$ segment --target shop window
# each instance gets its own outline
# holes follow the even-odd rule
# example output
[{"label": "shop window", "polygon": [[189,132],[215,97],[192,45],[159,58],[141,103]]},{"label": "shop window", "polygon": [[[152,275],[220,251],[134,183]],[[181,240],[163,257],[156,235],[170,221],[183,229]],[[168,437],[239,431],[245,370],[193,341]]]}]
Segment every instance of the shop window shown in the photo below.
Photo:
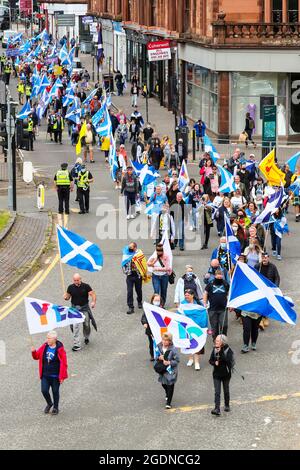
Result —
[{"label": "shop window", "polygon": [[282,6],[283,0],[272,0],[272,22],[275,23],[282,23],[283,19],[283,4]]},{"label": "shop window", "polygon": [[298,22],[298,0],[288,0],[288,22],[290,23],[294,23]]}]

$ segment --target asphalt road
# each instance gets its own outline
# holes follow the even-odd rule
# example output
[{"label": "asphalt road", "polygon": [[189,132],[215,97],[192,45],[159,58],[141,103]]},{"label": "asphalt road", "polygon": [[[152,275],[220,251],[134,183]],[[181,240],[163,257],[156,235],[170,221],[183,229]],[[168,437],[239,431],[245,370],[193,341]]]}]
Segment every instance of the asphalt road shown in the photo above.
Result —
[{"label": "asphalt road", "polygon": [[[299,326],[293,327],[275,322],[259,337],[257,351],[241,356],[242,326],[230,317],[228,338],[236,353],[237,367],[245,377],[245,382],[236,373],[231,381],[232,412],[219,418],[212,417],[210,413],[213,403],[212,369],[208,362],[212,344],[208,341],[200,373],[186,367],[186,357],[182,355],[173,403],[174,407],[171,411],[164,411],[164,395],[148,357],[148,343],[140,322],[141,310],[130,316],[126,316],[126,293],[125,278],[120,268],[121,250],[131,237],[119,240],[120,232],[107,239],[103,239],[103,209],[109,223],[113,225],[116,215],[120,217],[121,233],[127,227],[122,207],[118,207],[118,193],[114,190],[103,156],[97,151],[96,164],[89,166],[95,178],[91,193],[91,213],[83,216],[73,213],[70,217],[69,228],[98,243],[103,252],[105,265],[102,273],[92,274],[83,271],[83,280],[89,282],[96,291],[98,298],[95,314],[99,328],[98,333],[92,332],[91,344],[75,354],[71,350],[73,337],[67,328],[58,331],[67,351],[69,364],[69,378],[61,388],[61,413],[56,417],[43,415],[44,401],[40,391],[38,364],[31,359],[30,344],[23,302],[1,320],[4,311],[0,310],[0,338],[6,345],[6,364],[0,366],[1,391],[0,396],[0,440],[2,449],[232,449],[298,449],[300,429],[299,408],[300,403],[299,366],[292,362],[292,344],[299,339]],[[289,215],[292,237],[283,241],[283,262],[277,262],[282,279],[282,289],[293,297],[300,312],[299,227]],[[30,158],[38,170],[53,176],[61,161],[73,162],[75,153],[65,138],[63,147],[46,141],[43,128]],[[191,250],[175,255],[174,267],[178,276],[183,275],[185,264],[192,263],[197,274],[202,278],[208,266],[211,252],[218,242],[214,231],[209,251]],[[57,264],[43,282],[29,296],[53,302],[63,302],[59,266]],[[18,209],[22,212],[36,212],[34,191],[28,189],[19,194]],[[57,210],[56,192],[49,187],[46,192],[46,209]],[[144,240],[138,244],[148,256],[153,252],[152,240]],[[63,266],[66,283],[71,281],[73,269]],[[39,346],[44,340],[43,335],[34,335],[34,346]],[[143,227],[148,221],[142,214],[136,221],[130,221],[130,226],[141,221]],[[43,267],[47,268],[55,251],[47,253]],[[144,288],[144,296],[147,301],[152,293],[151,284]],[[172,306],[174,286],[169,289],[168,302]],[[0,197],[0,206],[6,206],[6,197]],[[190,173],[196,175],[196,167],[189,166]],[[0,304],[6,314],[5,301]]]}]

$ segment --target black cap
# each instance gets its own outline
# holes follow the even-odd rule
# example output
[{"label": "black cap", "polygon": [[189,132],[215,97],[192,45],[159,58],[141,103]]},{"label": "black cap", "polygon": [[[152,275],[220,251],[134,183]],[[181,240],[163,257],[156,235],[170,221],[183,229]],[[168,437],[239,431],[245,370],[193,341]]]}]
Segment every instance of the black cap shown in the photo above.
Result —
[{"label": "black cap", "polygon": [[67,169],[68,165],[68,163],[62,163],[61,166],[62,169],[65,170]]},{"label": "black cap", "polygon": [[264,252],[263,251],[262,256],[269,256],[269,253],[268,252]]}]

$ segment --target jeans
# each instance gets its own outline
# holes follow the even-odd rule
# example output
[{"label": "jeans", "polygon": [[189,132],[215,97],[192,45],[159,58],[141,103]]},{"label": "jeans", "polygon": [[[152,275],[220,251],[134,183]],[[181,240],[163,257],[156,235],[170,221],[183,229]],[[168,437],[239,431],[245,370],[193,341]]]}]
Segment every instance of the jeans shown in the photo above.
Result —
[{"label": "jeans", "polygon": [[127,192],[125,191],[124,193],[126,200],[126,209],[127,215],[130,215],[130,211],[132,215],[135,215],[136,194],[137,193],[133,193]]},{"label": "jeans", "polygon": [[62,141],[62,131],[56,130],[54,130],[54,138],[56,143],[59,143],[57,142],[61,143]]},{"label": "jeans", "polygon": [[197,150],[198,152],[200,149],[200,141],[201,143],[201,150],[203,151],[205,150],[204,146],[204,142],[203,137],[199,136],[196,136]]},{"label": "jeans", "polygon": [[260,316],[258,319],[254,319],[249,317],[243,317],[242,315],[243,329],[243,339],[244,345],[245,345],[249,346],[249,342],[251,337],[251,343],[256,343],[257,341],[258,336],[259,332],[259,325],[261,321],[262,318]]},{"label": "jeans", "polygon": [[220,409],[221,394],[221,384],[223,383],[224,398],[225,406],[229,407],[230,401],[230,394],[229,387],[230,379],[226,378],[213,378],[214,383],[215,395],[215,407],[216,409]]},{"label": "jeans", "polygon": [[[85,317],[85,319],[83,325],[83,333],[84,339],[89,339],[89,338],[91,331],[90,322],[90,318],[89,313],[90,309],[89,305],[84,305],[86,306],[72,306],[84,313]],[[73,324],[75,325],[71,325],[73,333],[73,340],[74,346],[81,347],[80,326],[82,324]]]},{"label": "jeans", "polygon": [[167,274],[160,276],[153,274],[152,277],[152,281],[154,292],[155,293],[160,295],[162,300],[162,306],[164,306],[166,302],[168,285],[169,279],[169,275]]},{"label": "jeans", "polygon": [[137,106],[137,101],[138,97],[135,93],[134,96],[133,94],[131,100],[132,102],[132,106]]},{"label": "jeans", "polygon": [[184,248],[184,241],[185,237],[184,230],[184,221],[182,221],[177,224],[179,225],[175,225],[175,229],[176,237],[174,241],[174,246],[176,247],[179,242],[179,248],[185,249]]},{"label": "jeans", "polygon": [[129,308],[134,308],[133,293],[133,288],[135,287],[136,292],[137,296],[137,300],[138,304],[142,303],[142,279],[135,273],[131,273],[133,274],[128,275],[126,279],[127,287],[127,304]]},{"label": "jeans", "polygon": [[196,229],[198,224],[197,223],[197,219],[198,209],[197,207],[193,207],[192,210],[192,224],[193,228],[195,228]]},{"label": "jeans", "polygon": [[[59,400],[59,390],[60,384],[58,378],[51,377],[47,377],[43,376],[41,380],[41,391],[48,405],[51,406],[54,404],[54,408],[58,410]],[[53,397],[53,402],[52,400],[49,392],[50,388],[51,386]]]},{"label": "jeans", "polygon": [[281,239],[280,237],[276,235],[273,225],[272,223],[270,226],[271,239],[272,245],[272,251],[276,251],[277,253],[277,255],[281,255]]},{"label": "jeans", "polygon": [[57,186],[57,192],[58,196],[59,204],[58,210],[59,214],[63,214],[65,210],[65,214],[69,214],[69,207],[70,191],[70,187]]},{"label": "jeans", "polygon": [[228,318],[227,311],[226,309],[222,311],[216,311],[210,310],[208,311],[210,324],[211,326],[213,341],[220,334],[221,334],[227,335],[228,325]]},{"label": "jeans", "polygon": [[167,405],[171,405],[172,400],[174,392],[174,389],[175,385],[168,385],[162,384],[162,386],[164,389],[166,394],[167,400]]}]

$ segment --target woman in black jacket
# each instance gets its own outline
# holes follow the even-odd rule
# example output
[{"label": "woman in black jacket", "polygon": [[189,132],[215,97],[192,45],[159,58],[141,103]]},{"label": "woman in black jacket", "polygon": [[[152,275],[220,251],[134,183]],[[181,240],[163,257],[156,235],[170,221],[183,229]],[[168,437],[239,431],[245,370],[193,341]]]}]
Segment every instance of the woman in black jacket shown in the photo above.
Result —
[{"label": "woman in black jacket", "polygon": [[222,334],[216,337],[215,341],[215,345],[211,354],[209,362],[214,368],[213,371],[213,377],[215,393],[215,408],[211,412],[213,415],[220,416],[221,383],[223,383],[224,398],[225,404],[224,411],[229,413],[230,409],[230,398],[229,385],[231,377],[231,373],[234,366],[234,355],[232,350],[228,345],[228,341],[226,336]]},{"label": "woman in black jacket", "polygon": [[[141,322],[145,329],[145,333],[148,337],[149,345],[150,361],[153,362],[154,360],[153,339],[153,337],[151,329],[148,323],[147,316],[146,318],[145,312],[144,312],[141,319]],[[153,305],[161,307],[161,298],[159,294],[153,294],[150,303]]]}]

